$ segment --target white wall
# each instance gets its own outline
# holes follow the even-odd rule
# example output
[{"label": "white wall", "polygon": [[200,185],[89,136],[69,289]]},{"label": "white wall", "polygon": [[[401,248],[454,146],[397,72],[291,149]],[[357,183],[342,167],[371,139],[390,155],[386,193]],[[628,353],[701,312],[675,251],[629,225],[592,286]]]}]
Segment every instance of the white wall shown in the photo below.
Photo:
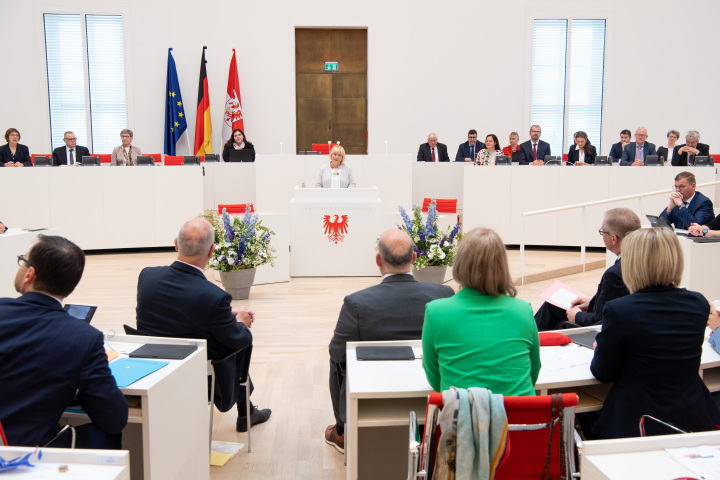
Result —
[{"label": "white wall", "polygon": [[698,129],[713,152],[720,152],[718,80],[720,65],[715,32],[720,3],[714,0],[689,0],[680,4],[666,0],[640,0],[568,1],[508,0],[501,2],[458,0],[449,2],[368,0],[361,2],[319,0],[254,2],[222,0],[175,0],[175,8],[156,0],[28,0],[3,3],[0,9],[0,40],[4,55],[0,89],[4,93],[0,116],[0,130],[16,126],[32,153],[46,153],[50,148],[48,108],[42,20],[42,12],[116,13],[125,15],[128,127],[135,131],[135,142],[145,153],[163,150],[164,95],[168,47],[173,47],[192,141],[200,57],[203,45],[209,46],[206,53],[213,119],[213,145],[218,150],[231,48],[236,48],[247,135],[261,154],[279,154],[282,140],[285,155],[295,150],[294,27],[299,26],[368,27],[368,124],[370,153],[385,153],[385,140],[390,153],[415,153],[429,131],[435,131],[452,156],[470,128],[477,128],[481,134],[496,133],[504,146],[509,132],[517,129],[526,140],[530,121],[530,48],[532,18],[564,16],[608,18],[602,153],[606,154],[622,128],[648,127],[651,142],[662,146],[667,129]]}]

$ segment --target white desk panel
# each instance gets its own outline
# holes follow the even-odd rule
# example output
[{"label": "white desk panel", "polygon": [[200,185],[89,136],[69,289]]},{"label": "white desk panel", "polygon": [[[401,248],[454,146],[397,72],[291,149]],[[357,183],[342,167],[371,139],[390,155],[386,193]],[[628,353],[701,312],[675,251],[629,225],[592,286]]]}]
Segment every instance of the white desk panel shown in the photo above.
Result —
[{"label": "white desk panel", "polygon": [[50,173],[53,169],[49,167],[39,168],[10,168],[0,167],[0,205],[4,206],[0,214],[0,218],[6,226],[22,228],[47,228],[51,226],[50,203],[60,199],[51,197],[49,188],[50,182]]},{"label": "white desk panel", "polygon": [[424,198],[458,199],[458,209],[464,209],[463,186],[463,176],[467,168],[472,168],[474,165],[463,162],[417,162],[416,157],[412,157],[412,203],[422,205]]},{"label": "white desk panel", "polygon": [[[397,212],[400,204],[408,208],[412,202],[412,171],[415,159],[408,155],[369,155],[364,158],[363,187],[377,187],[383,206],[383,211],[387,213]],[[361,158],[358,156],[348,156],[352,159]]]},{"label": "white desk panel", "polygon": [[[510,237],[512,219],[510,215],[511,206],[508,197],[515,167],[510,166],[484,167],[464,164],[454,168],[462,168],[464,172],[463,198],[463,230],[467,231],[479,227],[485,227],[494,229],[507,244]],[[496,201],[502,197],[503,201]]]},{"label": "white desk panel", "polygon": [[[62,230],[66,233],[66,237],[77,244],[81,249],[90,249],[97,245],[103,245],[106,237],[104,229],[98,219],[104,218],[105,214],[104,181],[102,168],[94,167],[77,167],[46,168],[49,173],[49,192],[51,201],[48,205],[52,223],[57,226],[62,224]],[[131,187],[126,194],[133,191]]]},{"label": "white desk panel", "polygon": [[[34,457],[31,462],[35,467],[21,467],[15,470],[2,474],[2,478],[32,479],[37,480],[63,478],[101,480],[126,480],[130,478],[129,455],[127,451],[119,450],[60,449],[48,448],[42,448],[42,461],[37,461]],[[0,447],[0,456],[7,460],[33,453],[36,449],[32,447]],[[68,467],[66,472],[59,472],[58,468],[63,465]]]},{"label": "white desk panel", "polygon": [[289,214],[265,213],[259,213],[259,217],[263,224],[275,232],[275,236],[272,237],[271,244],[276,250],[276,266],[264,265],[257,269],[254,281],[254,285],[282,282],[288,282],[290,277],[290,257],[289,253],[290,241],[290,225]]},{"label": "white desk panel", "polygon": [[213,209],[217,208],[217,204],[230,204],[255,203],[256,199],[256,163],[252,162],[233,163],[220,162],[205,165],[205,174],[212,178],[213,198],[211,205],[206,205],[206,208]]},{"label": "white desk panel", "polygon": [[154,225],[154,238],[155,246],[173,246],[174,239],[177,235],[182,224],[202,213],[202,166],[179,166],[164,168],[154,168],[153,195],[155,216]]},{"label": "white desk panel", "polygon": [[[103,191],[101,199],[104,206],[103,216],[88,223],[96,228],[103,228],[105,237],[102,243],[93,243],[90,238],[83,238],[84,245],[80,245],[86,249],[138,248],[156,245],[155,238],[155,226],[156,216],[154,196],[154,180],[155,170],[162,170],[162,174],[168,174],[171,168],[150,166],[136,167],[81,167],[84,173],[85,168],[102,173],[102,181]],[[168,198],[168,206],[172,206],[172,200]]]},{"label": "white desk panel", "polygon": [[[292,199],[294,188],[301,186],[305,177],[305,165],[303,155],[287,155],[283,156],[277,155],[263,155],[256,157],[255,165],[256,179],[256,208],[260,211],[283,213],[290,213],[290,203]],[[311,184],[306,181],[306,187],[313,186],[317,175],[317,170]]]}]

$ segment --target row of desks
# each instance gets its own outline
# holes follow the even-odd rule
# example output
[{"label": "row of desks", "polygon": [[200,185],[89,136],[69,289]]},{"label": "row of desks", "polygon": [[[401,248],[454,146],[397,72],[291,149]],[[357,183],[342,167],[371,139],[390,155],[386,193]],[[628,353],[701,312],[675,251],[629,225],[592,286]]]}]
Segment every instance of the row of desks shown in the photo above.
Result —
[{"label": "row of desks", "polygon": [[[382,465],[382,471],[396,478],[407,470],[406,450],[408,415],[411,410],[416,412],[419,423],[424,423],[427,396],[432,390],[426,379],[421,360],[422,349],[420,340],[410,341],[378,342],[347,342],[347,422],[345,430],[345,442],[348,480],[371,478],[378,475],[373,465]],[[611,386],[597,381],[590,372],[591,350],[573,344],[562,347],[541,347],[540,351],[542,366],[535,388],[537,395],[544,395],[561,392],[576,392],[581,399],[576,412],[599,410]],[[410,345],[416,353],[416,361],[357,361],[356,346],[363,346],[386,345]],[[700,374],[711,392],[720,390],[720,355],[705,341],[703,348]],[[377,439],[394,435],[399,432],[400,443],[383,441],[377,444]],[[599,327],[572,330],[578,333]],[[394,450],[392,443],[400,447]]]}]

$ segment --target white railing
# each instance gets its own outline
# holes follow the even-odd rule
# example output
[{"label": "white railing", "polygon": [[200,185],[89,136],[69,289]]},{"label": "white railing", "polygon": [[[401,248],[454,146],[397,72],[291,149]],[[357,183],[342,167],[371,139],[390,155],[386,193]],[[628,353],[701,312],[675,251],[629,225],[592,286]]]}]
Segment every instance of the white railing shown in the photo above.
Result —
[{"label": "white railing", "polygon": [[[520,262],[521,284],[524,285],[524,273],[525,235],[526,221],[527,217],[582,208],[582,231],[583,233],[581,247],[581,261],[584,273],[586,265],[585,259],[587,238],[586,209],[588,207],[629,200],[637,199],[637,210],[642,212],[641,198],[671,193],[675,189],[664,189],[660,190],[630,195],[564,206],[546,209],[526,212],[522,212],[522,224],[520,248]],[[701,184],[697,184],[696,188],[708,187],[718,185],[720,185],[720,181],[714,181]]]}]

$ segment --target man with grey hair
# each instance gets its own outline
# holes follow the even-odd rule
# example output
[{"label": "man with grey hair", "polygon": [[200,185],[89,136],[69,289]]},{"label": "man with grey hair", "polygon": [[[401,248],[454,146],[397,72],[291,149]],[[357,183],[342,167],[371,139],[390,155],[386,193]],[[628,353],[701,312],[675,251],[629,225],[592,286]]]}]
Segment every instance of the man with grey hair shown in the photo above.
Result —
[{"label": "man with grey hair", "polygon": [[81,162],[83,156],[89,156],[90,154],[88,148],[77,144],[77,136],[71,131],[65,131],[63,139],[65,146],[59,147],[53,150],[52,161],[54,166],[65,165],[75,165]]},{"label": "man with grey hair", "polygon": [[709,145],[701,143],[699,143],[700,137],[700,133],[694,129],[687,132],[685,138],[687,143],[675,147],[673,158],[671,164],[674,166],[694,166],[695,162],[695,157],[700,156],[709,156]]},{"label": "man with grey hair", "polygon": [[448,286],[417,282],[410,273],[417,256],[415,245],[406,233],[398,229],[391,229],[384,232],[379,239],[376,263],[383,278],[381,283],[346,296],[340,312],[335,331],[329,346],[330,360],[330,392],[336,423],[327,427],[324,441],[344,453],[345,393],[345,381],[346,343],[354,341],[375,341],[420,339],[421,335],[426,304],[432,300],[453,296],[454,290]]},{"label": "man with grey hair", "polygon": [[431,132],[428,136],[428,141],[420,145],[417,157],[417,162],[449,162],[449,158],[446,145],[438,142],[437,135]]},{"label": "man with grey hair", "polygon": [[[231,295],[205,278],[204,270],[215,250],[213,226],[204,218],[194,218],[183,225],[175,241],[177,260],[169,266],[144,268],[139,275],[136,314],[138,331],[144,335],[184,338],[198,338],[207,340],[207,356],[212,360],[225,358],[233,352],[252,345],[252,335],[250,329],[255,319],[252,311],[245,307],[233,309],[231,305]],[[245,360],[244,353],[240,352],[235,358],[215,365],[215,405],[223,413],[237,404],[238,409],[237,430],[243,432],[247,430],[245,393],[239,382]],[[259,409],[251,404],[251,425],[266,422],[271,414],[271,409]],[[250,382],[250,392],[254,388]]]},{"label": "man with grey hair", "polygon": [[646,142],[648,136],[646,127],[638,127],[635,134],[636,141],[632,142],[625,146],[619,165],[622,166],[644,166],[647,155],[656,155],[656,150],[655,145],[649,142]]},{"label": "man with grey hair", "polygon": [[603,309],[606,302],[628,295],[629,292],[622,279],[621,264],[621,248],[622,240],[630,233],[641,228],[640,220],[634,212],[627,208],[614,208],[606,212],[599,232],[608,251],[617,255],[615,263],[604,272],[596,293],[593,297],[581,296],[572,301],[570,309],[564,309],[549,303],[543,303],[536,313],[535,318],[539,330],[554,330],[562,328],[566,321],[582,326],[601,324]]}]

